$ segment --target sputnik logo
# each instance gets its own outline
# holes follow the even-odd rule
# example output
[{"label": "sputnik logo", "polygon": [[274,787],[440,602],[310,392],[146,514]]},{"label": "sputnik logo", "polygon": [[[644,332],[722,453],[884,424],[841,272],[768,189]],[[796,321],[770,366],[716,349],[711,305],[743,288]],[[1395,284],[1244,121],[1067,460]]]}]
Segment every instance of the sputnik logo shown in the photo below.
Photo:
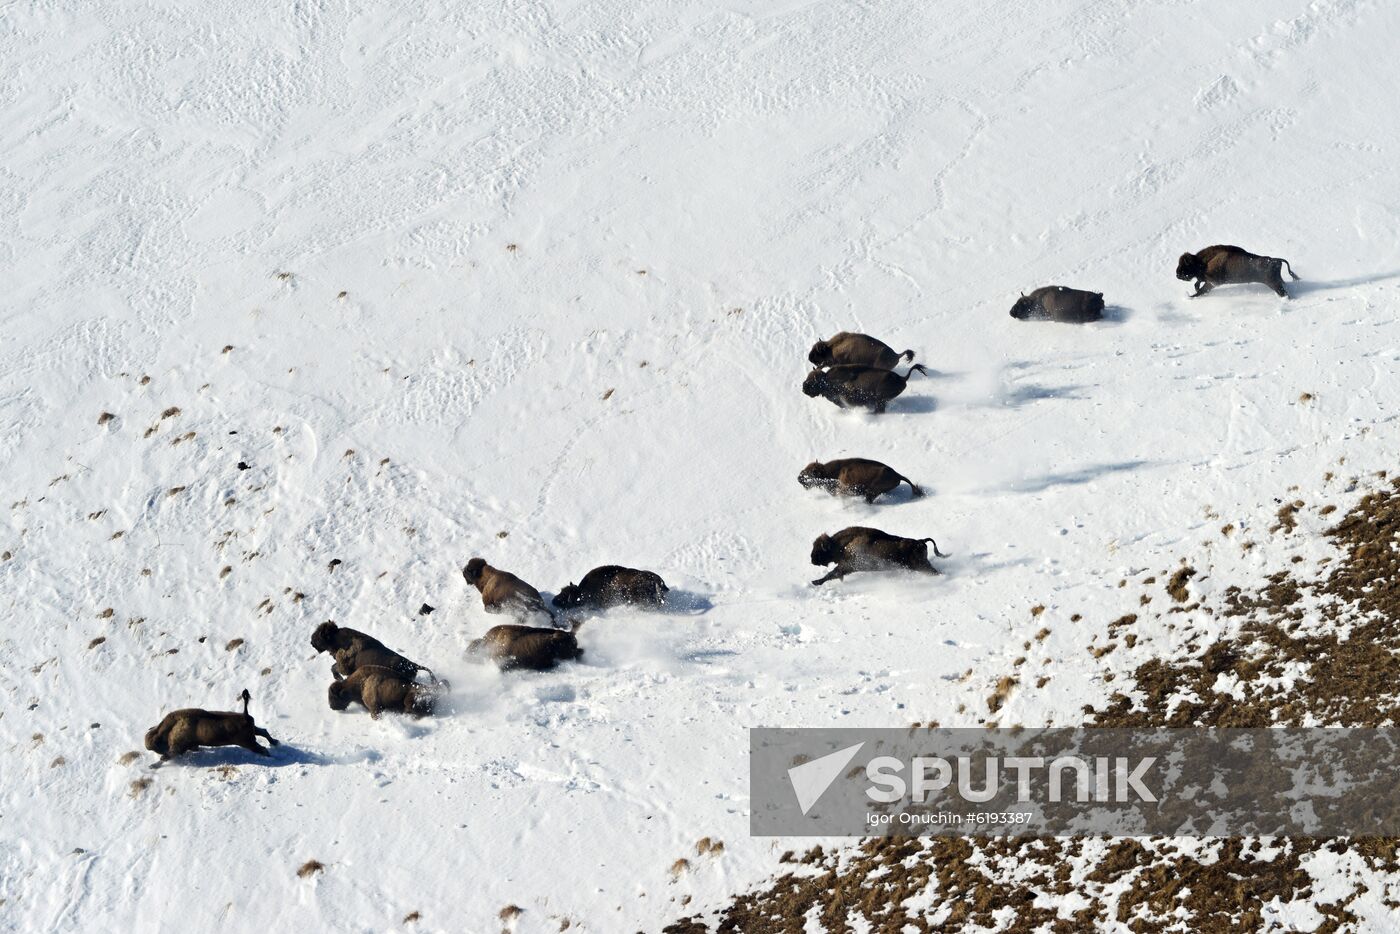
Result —
[{"label": "sputnik logo", "polygon": [[807,814],[865,744],[862,742],[788,769],[788,777],[793,787],[803,816]]}]

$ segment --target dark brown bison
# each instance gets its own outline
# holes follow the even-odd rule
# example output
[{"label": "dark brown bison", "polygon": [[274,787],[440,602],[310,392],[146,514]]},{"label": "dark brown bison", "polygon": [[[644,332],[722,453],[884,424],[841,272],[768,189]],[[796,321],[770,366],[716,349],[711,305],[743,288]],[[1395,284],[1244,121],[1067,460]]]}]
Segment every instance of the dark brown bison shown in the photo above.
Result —
[{"label": "dark brown bison", "polygon": [[1084,323],[1101,320],[1105,306],[1102,293],[1080,290],[1062,286],[1046,286],[1035,290],[1028,296],[1023,294],[1012,307],[1010,313],[1011,317],[1021,320],[1051,321],[1069,323]]},{"label": "dark brown bison", "polygon": [[467,653],[471,657],[492,659],[503,670],[522,668],[540,671],[551,669],[560,661],[578,659],[583,653],[573,632],[564,630],[516,625],[503,625],[490,628],[484,636],[469,643]]},{"label": "dark brown bison", "polygon": [[916,371],[927,374],[926,368],[920,364],[913,364],[908,372],[902,376],[895,371],[874,367],[851,365],[837,365],[825,370],[815,369],[810,372],[803,383],[803,393],[810,397],[823,397],[843,408],[866,408],[875,413],[883,413],[888,402],[903,392],[911,375]]},{"label": "dark brown bison", "polygon": [[331,709],[341,711],[347,709],[352,702],[358,702],[368,709],[372,719],[378,719],[381,712],[403,713],[418,717],[432,714],[439,689],[414,682],[388,667],[370,665],[361,667],[344,680],[333,681],[328,689],[328,702]]},{"label": "dark brown bison", "polygon": [[1195,291],[1191,297],[1203,296],[1218,285],[1256,283],[1268,286],[1281,297],[1288,298],[1281,272],[1286,267],[1291,278],[1296,281],[1300,278],[1293,272],[1287,260],[1256,255],[1236,246],[1226,245],[1214,245],[1195,253],[1183,253],[1179,260],[1175,276],[1181,281],[1195,280]]},{"label": "dark brown bison", "polygon": [[355,630],[338,626],[332,621],[327,621],[316,627],[311,636],[311,645],[319,652],[330,652],[333,658],[332,675],[338,680],[352,676],[360,667],[373,666],[388,668],[404,679],[413,680],[419,670],[436,680],[431,670],[412,661],[390,649],[373,637]]},{"label": "dark brown bison", "polygon": [[511,573],[491,567],[483,558],[476,557],[470,560],[463,569],[463,577],[480,592],[485,611],[494,614],[508,614],[523,620],[537,614],[543,614],[553,622],[554,618],[553,612],[546,606],[540,593],[532,586]]},{"label": "dark brown bison", "polygon": [[842,331],[829,340],[818,340],[809,351],[809,362],[820,369],[835,365],[857,365],[892,370],[902,360],[906,362],[914,360],[915,350],[905,350],[901,355],[879,340],[864,334]]},{"label": "dark brown bison", "polygon": [[177,710],[167,715],[145,734],[145,747],[165,760],[200,747],[240,746],[261,756],[267,756],[271,753],[257,741],[258,737],[266,738],[273,747],[280,744],[265,729],[258,727],[248,712],[250,694],[245,688],[239,696],[243,703],[243,712],[222,712],[191,708]]},{"label": "dark brown bison", "polygon": [[864,497],[867,503],[873,503],[876,498],[895,489],[901,483],[908,483],[913,497],[923,497],[923,491],[910,480],[886,465],[876,461],[860,458],[848,458],[825,462],[811,462],[798,475],[799,483],[805,488],[820,487],[833,495],[859,497]]},{"label": "dark brown bison", "polygon": [[862,527],[848,527],[833,535],[823,534],[814,539],[811,555],[811,564],[821,566],[832,564],[837,565],[822,578],[812,581],[812,585],[820,585],[832,579],[840,579],[851,572],[902,569],[931,574],[939,573],[929,562],[927,544],[932,542],[935,556],[944,557],[932,538],[912,539],[896,536],[877,529]]},{"label": "dark brown bison", "polygon": [[662,578],[653,572],[612,565],[598,567],[588,572],[578,584],[571,583],[559,591],[552,601],[554,606],[561,609],[583,608],[600,610],[623,605],[658,607],[663,605],[669,589]]}]

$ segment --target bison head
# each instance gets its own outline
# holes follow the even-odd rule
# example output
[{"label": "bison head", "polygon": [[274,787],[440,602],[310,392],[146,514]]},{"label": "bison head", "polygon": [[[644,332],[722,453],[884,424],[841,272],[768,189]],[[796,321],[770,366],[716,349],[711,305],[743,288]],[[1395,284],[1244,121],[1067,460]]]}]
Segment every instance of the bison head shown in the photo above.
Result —
[{"label": "bison head", "polygon": [[1023,294],[1013,305],[1010,311],[1010,316],[1019,320],[1027,320],[1033,318],[1037,309],[1035,300]]},{"label": "bison head", "polygon": [[840,548],[833,540],[830,535],[824,533],[814,540],[811,555],[811,564],[820,566],[836,563],[840,556]]},{"label": "bison head", "polygon": [[831,365],[833,359],[831,347],[827,341],[819,340],[812,347],[809,353],[809,360],[811,364],[817,367],[823,367]]},{"label": "bison head", "polygon": [[1185,253],[1180,256],[1175,276],[1180,280],[1188,280],[1204,278],[1204,265],[1196,254]]},{"label": "bison head", "polygon": [[557,608],[564,609],[575,608],[581,605],[583,601],[581,590],[575,583],[571,583],[560,590],[553,598],[551,602]]},{"label": "bison head", "polygon": [[487,562],[481,558],[477,557],[469,560],[463,570],[463,575],[467,583],[473,586],[477,585],[483,573],[487,566]]},{"label": "bison head", "polygon": [[405,712],[419,716],[424,716],[433,714],[436,697],[436,692],[420,685],[414,685],[406,692],[404,704]]},{"label": "bison head", "polygon": [[335,637],[339,627],[332,621],[326,621],[315,628],[311,636],[311,643],[316,652],[326,652],[333,648]]},{"label": "bison head", "polygon": [[812,370],[804,381],[802,388],[803,393],[809,397],[817,397],[823,395],[828,385],[827,374],[820,370]]},{"label": "bison head", "polygon": [[831,478],[824,465],[820,462],[811,462],[799,473],[798,480],[803,487],[809,489],[815,486],[825,485]]},{"label": "bison head", "polygon": [[341,711],[348,709],[350,698],[344,682],[332,682],[328,689],[328,700],[329,706],[332,710]]}]

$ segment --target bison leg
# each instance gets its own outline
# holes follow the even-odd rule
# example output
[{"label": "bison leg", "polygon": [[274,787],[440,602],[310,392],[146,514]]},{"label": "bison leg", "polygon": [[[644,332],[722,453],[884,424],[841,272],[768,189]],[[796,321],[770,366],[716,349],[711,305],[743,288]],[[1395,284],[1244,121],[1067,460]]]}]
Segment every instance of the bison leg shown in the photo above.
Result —
[{"label": "bison leg", "polygon": [[259,727],[255,727],[254,732],[257,736],[267,739],[271,746],[276,746],[281,745],[279,741],[271,736],[264,728]]},{"label": "bison leg", "polygon": [[269,750],[259,744],[254,736],[248,735],[238,742],[237,745],[261,756],[266,757],[270,756]]},{"label": "bison leg", "polygon": [[1213,284],[1204,280],[1196,282],[1196,290],[1190,297],[1194,298],[1208,293],[1214,288]]},{"label": "bison leg", "polygon": [[839,563],[836,567],[821,578],[811,582],[813,586],[819,586],[833,579],[841,579],[849,573],[849,569]]}]

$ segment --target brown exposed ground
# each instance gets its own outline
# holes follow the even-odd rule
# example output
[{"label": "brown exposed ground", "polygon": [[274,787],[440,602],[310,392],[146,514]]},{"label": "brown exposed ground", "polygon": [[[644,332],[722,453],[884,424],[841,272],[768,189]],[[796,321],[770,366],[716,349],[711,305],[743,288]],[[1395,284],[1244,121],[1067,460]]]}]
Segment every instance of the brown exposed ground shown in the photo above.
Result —
[{"label": "brown exposed ground", "polygon": [[[1269,903],[1308,902],[1321,918],[1319,933],[1359,929],[1360,920],[1348,907],[1366,888],[1359,880],[1336,900],[1317,903],[1307,863],[1324,852],[1350,853],[1370,869],[1387,874],[1383,904],[1400,910],[1400,841],[1394,838],[1277,840],[1267,847],[1257,840],[985,838],[879,838],[837,851],[812,850],[783,858],[786,868],[757,890],[736,896],[715,914],[682,919],[665,928],[666,934],[802,934],[811,916],[828,932],[852,932],[860,925],[878,934],[996,928],[1010,932],[1090,930],[1115,921],[1138,933],[1174,930],[1225,932],[1264,930]],[[1396,724],[1400,679],[1400,489],[1400,479],[1364,496],[1325,536],[1336,550],[1322,575],[1305,579],[1281,570],[1252,591],[1230,586],[1212,606],[1189,605],[1179,610],[1230,617],[1240,625],[1234,634],[1179,656],[1153,657],[1121,681],[1102,709],[1086,711],[1086,725],[1107,727],[1340,725],[1375,726]],[[1194,569],[1184,566],[1167,583],[1174,604],[1185,604]],[[1228,671],[1238,677],[1237,697],[1214,692],[1216,678]],[[1295,507],[1281,512],[1276,534],[1296,534]],[[1285,688],[1267,680],[1306,665]],[[1056,909],[1073,892],[1075,909]],[[1127,629],[1137,618],[1125,616],[1115,624]]]}]

